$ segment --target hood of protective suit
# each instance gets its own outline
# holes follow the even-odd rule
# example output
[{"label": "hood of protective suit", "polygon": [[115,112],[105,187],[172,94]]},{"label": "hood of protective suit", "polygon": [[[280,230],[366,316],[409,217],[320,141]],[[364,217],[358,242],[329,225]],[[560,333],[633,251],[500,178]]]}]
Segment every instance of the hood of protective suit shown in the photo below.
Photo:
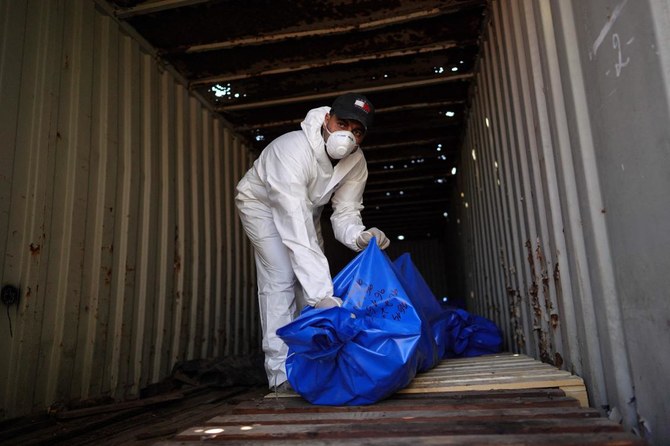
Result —
[{"label": "hood of protective suit", "polygon": [[322,135],[321,128],[324,123],[326,114],[330,112],[330,107],[325,106],[310,110],[301,124],[301,127],[305,134],[312,148],[316,150],[321,148],[320,152],[324,152],[324,148],[325,142]]}]

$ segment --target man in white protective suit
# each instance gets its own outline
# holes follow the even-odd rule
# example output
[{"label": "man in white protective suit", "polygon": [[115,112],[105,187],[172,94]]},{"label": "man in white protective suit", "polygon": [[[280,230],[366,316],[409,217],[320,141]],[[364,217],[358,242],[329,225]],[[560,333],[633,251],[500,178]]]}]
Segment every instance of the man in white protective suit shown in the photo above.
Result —
[{"label": "man in white protective suit", "polygon": [[383,232],[376,228],[366,229],[361,220],[362,198],[368,174],[366,162],[360,146],[373,119],[374,107],[364,95],[349,93],[337,97],[330,108],[326,106],[310,110],[301,124],[301,129],[284,134],[270,143],[237,185],[236,205],[245,231],[255,249],[260,317],[262,328],[266,371],[270,388],[278,391],[291,390],[287,379],[285,365],[288,347],[276,334],[276,330],[291,322],[299,313],[295,292],[301,290],[305,303],[316,308],[326,308],[343,305],[340,297],[333,295],[333,286],[328,261],[324,253],[320,225],[320,218],[323,206],[331,201],[333,210],[331,221],[336,239],[354,251],[364,250],[374,236],[380,248],[385,249],[390,242]]}]

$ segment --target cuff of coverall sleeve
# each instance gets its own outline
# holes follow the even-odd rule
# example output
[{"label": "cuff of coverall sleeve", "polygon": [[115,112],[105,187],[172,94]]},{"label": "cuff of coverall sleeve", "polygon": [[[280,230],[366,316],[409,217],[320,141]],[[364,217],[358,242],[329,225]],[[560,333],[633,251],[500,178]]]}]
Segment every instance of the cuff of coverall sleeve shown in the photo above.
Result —
[{"label": "cuff of coverall sleeve", "polygon": [[364,228],[363,230],[359,231],[353,238],[351,243],[347,245],[356,252],[360,252],[365,248],[361,248],[358,244],[357,241],[360,236],[365,230]]}]

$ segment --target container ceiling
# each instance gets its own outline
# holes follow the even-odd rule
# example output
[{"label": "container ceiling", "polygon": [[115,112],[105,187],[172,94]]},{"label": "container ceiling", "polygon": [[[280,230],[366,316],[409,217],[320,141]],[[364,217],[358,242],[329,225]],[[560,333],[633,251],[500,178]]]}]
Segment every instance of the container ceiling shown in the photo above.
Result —
[{"label": "container ceiling", "polygon": [[158,51],[159,55],[187,80],[190,89],[209,101],[214,109],[248,139],[248,144],[257,152],[281,133],[297,129],[308,109],[330,104],[337,95],[351,90],[366,94],[376,108],[375,122],[365,139],[364,148],[369,167],[369,177],[364,199],[363,219],[367,226],[378,226],[393,237],[433,238],[442,236],[458,169],[458,151],[464,125],[466,107],[478,52],[487,0],[400,1],[384,0],[263,1],[257,0],[107,0],[118,19],[125,22]]}]

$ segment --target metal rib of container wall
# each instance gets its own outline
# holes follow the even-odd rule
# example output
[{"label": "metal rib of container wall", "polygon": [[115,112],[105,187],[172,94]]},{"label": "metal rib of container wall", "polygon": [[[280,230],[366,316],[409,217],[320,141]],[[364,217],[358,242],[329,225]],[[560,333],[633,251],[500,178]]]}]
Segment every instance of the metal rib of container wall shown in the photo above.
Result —
[{"label": "metal rib of container wall", "polygon": [[[585,379],[592,405],[603,409],[617,407],[610,415],[616,417],[619,413],[626,427],[637,428],[639,424],[624,327],[616,285],[605,213],[601,212],[604,195],[613,195],[601,189],[587,101],[587,88],[580,60],[575,17],[571,4],[564,2],[528,2],[518,0],[492,3],[474,90],[462,158],[461,187],[463,192],[461,217],[464,233],[468,284],[474,309],[494,318],[500,325],[514,333],[513,342],[522,332],[527,342],[517,342],[515,347],[579,374]],[[503,302],[506,294],[511,317],[508,321],[490,308]],[[645,11],[646,3],[631,11],[633,23]],[[604,26],[607,32],[618,14],[613,14]],[[510,287],[522,297],[518,302],[511,298]],[[624,1],[612,7],[619,12],[627,5]],[[617,220],[608,222],[621,230],[621,223]],[[491,226],[503,224],[504,231]],[[500,265],[495,259],[501,249]],[[517,321],[522,330],[515,333]]]},{"label": "metal rib of container wall", "polygon": [[660,390],[670,384],[668,356],[657,353],[667,350],[670,342],[667,326],[670,315],[667,299],[668,246],[670,239],[665,222],[670,221],[670,207],[664,205],[670,185],[669,169],[670,71],[670,5],[665,0],[625,1],[596,0],[589,3],[551,1],[560,58],[563,83],[558,85],[570,112],[561,118],[562,132],[572,148],[575,176],[565,189],[577,194],[582,215],[571,219],[572,247],[590,268],[577,277],[576,285],[584,291],[579,302],[589,318],[584,321],[588,350],[587,363],[592,370],[595,359],[602,361],[604,379],[592,379],[600,387],[596,393],[613,418],[620,418],[626,427],[635,430],[655,444],[665,444],[670,436],[667,398]]},{"label": "metal rib of container wall", "polygon": [[133,40],[113,20],[95,9],[93,1],[1,2],[2,46],[0,73],[1,112],[0,215],[1,283],[20,286],[20,299],[0,325],[0,347],[6,359],[0,367],[2,417],[12,417],[40,409],[54,402],[108,395],[118,398],[137,394],[140,388],[166,377],[177,361],[257,351],[259,343],[251,250],[238,223],[232,198],[235,184],[252,161],[243,143]]},{"label": "metal rib of container wall", "polygon": [[580,349],[576,342],[575,316],[570,273],[566,260],[567,244],[563,230],[563,208],[567,205],[561,195],[563,169],[554,158],[559,143],[552,128],[556,105],[547,101],[545,89],[550,85],[547,77],[554,61],[549,40],[538,22],[540,7],[533,2],[501,2],[493,1],[489,13],[472,101],[462,158],[463,220],[471,234],[465,238],[472,245],[464,249],[472,254],[469,286],[473,308],[498,322],[507,334],[506,338],[511,349],[531,354],[551,363],[581,372]]}]

